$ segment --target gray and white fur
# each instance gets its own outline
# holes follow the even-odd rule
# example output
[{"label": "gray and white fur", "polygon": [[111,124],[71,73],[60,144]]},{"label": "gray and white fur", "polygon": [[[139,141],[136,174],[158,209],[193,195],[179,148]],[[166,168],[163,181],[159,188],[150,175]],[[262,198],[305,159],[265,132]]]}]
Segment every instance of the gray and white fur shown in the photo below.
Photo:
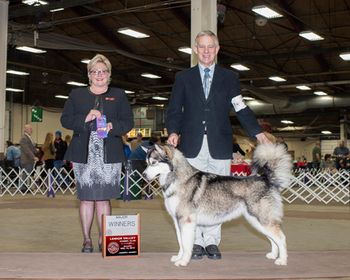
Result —
[{"label": "gray and white fur", "polygon": [[276,265],[287,265],[287,255],[286,238],[281,229],[281,224],[283,216],[283,208],[280,189],[288,186],[291,178],[292,161],[290,156],[281,145],[267,144],[261,144],[255,149],[252,165],[252,175],[247,177],[241,177],[221,176],[199,171],[191,166],[181,152],[173,147],[156,145],[147,152],[147,167],[144,172],[145,179],[152,180],[158,176],[164,197],[166,209],[173,219],[180,249],[177,255],[173,256],[171,260],[177,266],[186,266],[191,258],[195,235],[196,225],[210,225],[219,224],[243,216],[257,230],[262,233],[271,241],[271,251],[265,255],[269,259],[274,259]]}]

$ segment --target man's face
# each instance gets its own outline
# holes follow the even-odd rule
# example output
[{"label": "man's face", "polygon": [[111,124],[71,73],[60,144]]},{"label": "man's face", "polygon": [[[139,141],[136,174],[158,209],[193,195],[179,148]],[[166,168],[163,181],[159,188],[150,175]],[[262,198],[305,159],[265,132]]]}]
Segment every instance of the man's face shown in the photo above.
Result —
[{"label": "man's face", "polygon": [[24,129],[25,133],[27,133],[29,135],[33,134],[32,133],[32,126],[28,125],[24,127],[26,128]]},{"label": "man's face", "polygon": [[215,63],[215,58],[220,48],[214,37],[213,37],[205,35],[204,36],[198,37],[196,42],[196,46],[194,48],[194,52],[197,54],[199,63],[206,67],[208,67]]}]

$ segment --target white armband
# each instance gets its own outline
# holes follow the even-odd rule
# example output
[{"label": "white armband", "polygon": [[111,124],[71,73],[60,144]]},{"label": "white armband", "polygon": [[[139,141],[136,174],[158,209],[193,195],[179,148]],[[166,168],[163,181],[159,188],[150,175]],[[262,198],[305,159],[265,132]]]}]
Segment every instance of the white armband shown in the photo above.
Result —
[{"label": "white armband", "polygon": [[243,100],[242,95],[238,95],[238,96],[233,97],[231,101],[232,104],[236,112],[237,112],[247,107]]}]

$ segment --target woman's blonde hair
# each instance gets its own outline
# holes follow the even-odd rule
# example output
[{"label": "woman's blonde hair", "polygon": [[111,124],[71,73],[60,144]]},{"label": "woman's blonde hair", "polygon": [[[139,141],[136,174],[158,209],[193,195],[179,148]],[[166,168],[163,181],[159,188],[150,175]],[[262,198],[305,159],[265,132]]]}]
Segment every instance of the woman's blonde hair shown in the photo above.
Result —
[{"label": "woman's blonde hair", "polygon": [[49,132],[46,135],[45,140],[42,147],[43,149],[45,148],[49,148],[51,144],[52,145],[53,143],[53,138],[54,140],[53,133]]},{"label": "woman's blonde hair", "polygon": [[[90,72],[94,66],[98,63],[103,63],[107,67],[109,74],[109,76],[111,76],[112,72],[112,66],[109,60],[104,55],[100,54],[96,54],[89,62],[87,65],[87,70],[89,78],[89,83],[91,84],[90,76]],[[108,82],[109,84],[111,80],[111,78],[110,77]]]}]

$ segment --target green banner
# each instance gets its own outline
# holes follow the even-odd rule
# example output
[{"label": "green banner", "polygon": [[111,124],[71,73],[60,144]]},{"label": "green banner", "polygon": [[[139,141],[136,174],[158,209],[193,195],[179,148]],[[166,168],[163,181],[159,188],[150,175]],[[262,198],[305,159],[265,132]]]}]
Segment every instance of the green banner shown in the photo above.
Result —
[{"label": "green banner", "polygon": [[31,121],[34,122],[42,122],[43,120],[43,109],[40,107],[32,107]]}]

